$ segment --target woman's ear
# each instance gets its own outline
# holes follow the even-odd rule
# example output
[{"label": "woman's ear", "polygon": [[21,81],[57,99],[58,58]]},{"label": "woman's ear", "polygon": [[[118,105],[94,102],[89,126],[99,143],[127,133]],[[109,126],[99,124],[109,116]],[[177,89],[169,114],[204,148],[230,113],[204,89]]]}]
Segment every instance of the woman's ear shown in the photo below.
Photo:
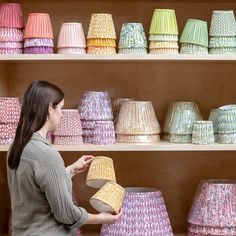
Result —
[{"label": "woman's ear", "polygon": [[48,111],[48,116],[50,116],[54,109],[53,108],[51,104],[49,104]]}]

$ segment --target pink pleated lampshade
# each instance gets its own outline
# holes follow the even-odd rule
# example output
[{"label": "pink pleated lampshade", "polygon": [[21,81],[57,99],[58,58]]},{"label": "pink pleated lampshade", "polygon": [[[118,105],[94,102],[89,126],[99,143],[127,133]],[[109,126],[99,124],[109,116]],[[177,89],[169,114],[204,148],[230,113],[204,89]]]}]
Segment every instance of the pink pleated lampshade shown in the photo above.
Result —
[{"label": "pink pleated lampshade", "polygon": [[63,23],[60,30],[57,47],[60,48],[74,48],[72,47],[79,48],[86,48],[86,42],[84,33],[83,28],[81,23],[72,22],[70,23]]},{"label": "pink pleated lampshade", "polygon": [[64,48],[59,48],[57,52],[59,54],[75,54],[79,55],[86,54],[86,50],[85,48],[77,47],[68,47]]},{"label": "pink pleated lampshade", "polygon": [[62,117],[60,122],[58,126],[56,131],[54,131],[54,135],[64,136],[67,135],[71,136],[82,135],[82,128],[80,120],[80,116],[78,110],[79,109],[63,109],[62,112]]},{"label": "pink pleated lampshade", "polygon": [[1,3],[0,6],[0,27],[5,27],[21,29],[24,27],[23,20],[23,15],[21,7],[21,4],[15,3]]},{"label": "pink pleated lampshade", "polygon": [[0,42],[22,42],[23,40],[23,34],[22,30],[15,28],[3,27],[5,28],[0,27]]},{"label": "pink pleated lampshade", "polygon": [[12,123],[6,124],[1,124],[0,122],[0,138],[5,139],[13,138],[15,135],[16,127],[18,126],[15,124],[10,124]]},{"label": "pink pleated lampshade", "polygon": [[205,235],[213,235],[232,236],[236,235],[236,227],[218,227],[204,226],[189,224],[188,231],[190,234]]},{"label": "pink pleated lampshade", "polygon": [[23,50],[19,48],[0,48],[0,54],[10,55],[15,54],[22,54],[23,52]]},{"label": "pink pleated lampshade", "polygon": [[14,42],[7,41],[3,42],[0,42],[0,48],[4,49],[5,48],[20,49],[22,49],[23,46],[21,42]]},{"label": "pink pleated lampshade", "polygon": [[196,192],[192,206],[190,212],[188,216],[188,221],[190,224],[203,226],[218,227],[236,227],[236,181],[226,180],[208,180],[200,182],[200,183]]},{"label": "pink pleated lampshade", "polygon": [[19,99],[14,97],[0,97],[0,123],[14,123],[14,124],[18,123],[20,115],[20,106]]},{"label": "pink pleated lampshade", "polygon": [[56,145],[79,145],[83,143],[82,135],[72,136],[61,136],[55,135],[54,137],[53,144]]},{"label": "pink pleated lampshade", "polygon": [[30,13],[26,24],[24,35],[24,39],[29,38],[46,38],[53,39],[53,32],[50,18],[49,14],[45,13]]}]

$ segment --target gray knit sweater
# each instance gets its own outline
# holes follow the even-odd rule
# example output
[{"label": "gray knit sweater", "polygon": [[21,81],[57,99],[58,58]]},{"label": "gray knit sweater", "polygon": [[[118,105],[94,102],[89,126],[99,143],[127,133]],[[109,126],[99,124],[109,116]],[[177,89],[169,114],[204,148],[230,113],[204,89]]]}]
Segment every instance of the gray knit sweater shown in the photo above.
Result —
[{"label": "gray knit sweater", "polygon": [[72,229],[83,225],[87,220],[88,214],[85,209],[75,206],[72,200],[72,182],[65,169],[64,163],[58,151],[54,150],[47,140],[36,133],[34,133],[30,141],[25,147],[21,157],[20,164],[16,172],[7,167],[8,183],[11,196],[11,202],[13,217],[13,236],[66,236],[71,235],[73,231]]}]

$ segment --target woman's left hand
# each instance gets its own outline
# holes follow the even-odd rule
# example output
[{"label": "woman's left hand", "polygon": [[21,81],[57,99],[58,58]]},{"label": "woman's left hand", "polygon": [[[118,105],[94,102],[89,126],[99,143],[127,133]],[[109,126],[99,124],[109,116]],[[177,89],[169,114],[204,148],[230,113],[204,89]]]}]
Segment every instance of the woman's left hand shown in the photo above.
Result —
[{"label": "woman's left hand", "polygon": [[74,175],[84,172],[90,165],[94,158],[93,156],[89,155],[84,155],[75,162],[71,165],[67,167],[73,174]]}]

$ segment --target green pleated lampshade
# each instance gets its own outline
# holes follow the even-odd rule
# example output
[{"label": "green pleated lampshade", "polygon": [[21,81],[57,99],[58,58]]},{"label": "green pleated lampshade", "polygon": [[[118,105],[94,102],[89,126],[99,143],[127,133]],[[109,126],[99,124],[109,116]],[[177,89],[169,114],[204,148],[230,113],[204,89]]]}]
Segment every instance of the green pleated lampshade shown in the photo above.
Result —
[{"label": "green pleated lampshade", "polygon": [[207,22],[201,20],[193,19],[188,19],[188,20],[185,26],[180,39],[180,43],[187,43],[194,44],[206,47],[208,47],[208,33]]},{"label": "green pleated lampshade", "polygon": [[169,9],[155,9],[153,14],[150,28],[149,33],[152,34],[165,34],[178,35],[178,28],[177,21],[175,13],[175,10]]}]

